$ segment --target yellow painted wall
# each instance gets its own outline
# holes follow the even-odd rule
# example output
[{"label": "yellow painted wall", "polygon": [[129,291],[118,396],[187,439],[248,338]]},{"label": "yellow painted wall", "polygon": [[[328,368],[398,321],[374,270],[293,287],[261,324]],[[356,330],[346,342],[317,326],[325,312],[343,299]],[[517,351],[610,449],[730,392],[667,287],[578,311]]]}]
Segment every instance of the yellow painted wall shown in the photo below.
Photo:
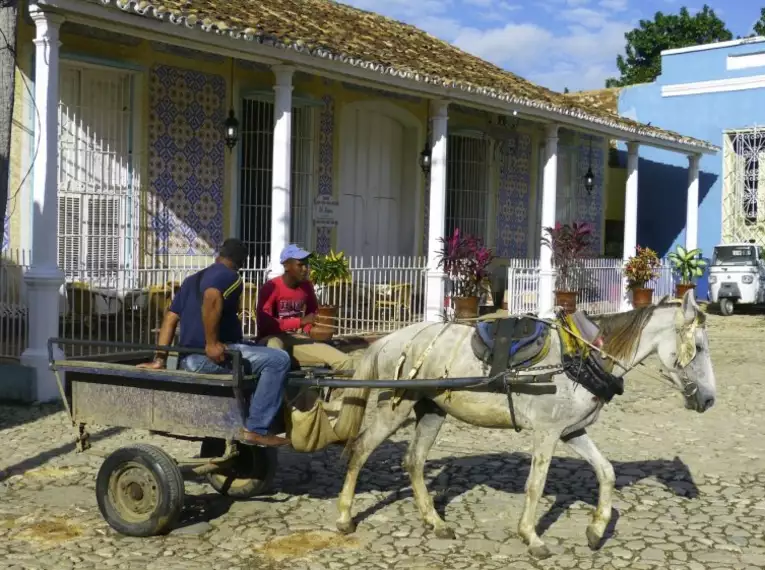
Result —
[{"label": "yellow painted wall", "polygon": [[624,221],[625,192],[627,176],[627,172],[626,168],[612,167],[608,167],[607,172],[608,173],[606,191],[605,219]]}]

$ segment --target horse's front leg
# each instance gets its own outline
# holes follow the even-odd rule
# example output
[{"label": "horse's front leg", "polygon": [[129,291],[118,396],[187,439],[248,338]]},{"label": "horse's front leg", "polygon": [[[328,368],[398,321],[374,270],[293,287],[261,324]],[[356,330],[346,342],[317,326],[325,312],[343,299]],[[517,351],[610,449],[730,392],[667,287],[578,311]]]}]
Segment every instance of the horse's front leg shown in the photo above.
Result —
[{"label": "horse's front leg", "polygon": [[590,548],[596,551],[601,545],[603,536],[611,518],[613,493],[615,486],[615,475],[613,467],[596,446],[588,434],[583,430],[574,437],[563,439],[569,446],[593,468],[599,483],[599,494],[598,503],[591,522],[587,527],[586,534]]},{"label": "horse's front leg", "polygon": [[529,545],[529,553],[533,556],[540,559],[549,557],[551,552],[536,533],[536,510],[544,489],[551,460],[561,433],[560,430],[534,431],[534,446],[530,471],[527,481],[524,508],[519,525],[519,534],[523,541]]}]

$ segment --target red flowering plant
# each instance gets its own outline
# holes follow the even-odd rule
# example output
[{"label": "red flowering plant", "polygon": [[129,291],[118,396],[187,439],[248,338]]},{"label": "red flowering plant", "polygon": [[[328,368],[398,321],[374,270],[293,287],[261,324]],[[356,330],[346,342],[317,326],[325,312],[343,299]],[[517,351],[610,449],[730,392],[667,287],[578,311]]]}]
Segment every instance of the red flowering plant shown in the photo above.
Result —
[{"label": "red flowering plant", "polygon": [[658,277],[660,262],[657,253],[649,248],[638,246],[636,248],[636,254],[628,259],[624,269],[624,274],[628,283],[627,287],[629,290],[641,288],[645,288],[645,285]]},{"label": "red flowering plant", "polygon": [[557,273],[556,290],[561,291],[572,291],[576,289],[573,282],[572,269],[578,260],[583,258],[589,247],[592,230],[591,224],[575,222],[569,225],[557,223],[554,228],[550,227],[543,228],[546,234],[542,238],[542,243],[551,249],[553,265]]},{"label": "red flowering plant", "polygon": [[483,244],[481,239],[470,235],[462,234],[457,227],[449,238],[438,238],[443,245],[438,261],[438,267],[442,268],[452,283],[452,296],[457,297],[479,297],[482,293],[481,284],[489,274],[489,266],[494,258],[492,251]]}]

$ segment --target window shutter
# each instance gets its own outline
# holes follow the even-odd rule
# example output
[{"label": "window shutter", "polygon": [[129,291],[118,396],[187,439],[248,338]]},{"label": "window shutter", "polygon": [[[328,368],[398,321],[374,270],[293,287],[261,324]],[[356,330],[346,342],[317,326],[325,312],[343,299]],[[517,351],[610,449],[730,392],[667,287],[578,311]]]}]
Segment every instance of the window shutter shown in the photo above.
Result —
[{"label": "window shutter", "polygon": [[120,205],[120,198],[116,196],[90,196],[88,202],[88,220],[87,249],[87,261],[86,266],[89,271],[116,271],[119,267],[120,241],[120,222],[121,218]]},{"label": "window shutter", "polygon": [[82,224],[81,207],[81,196],[60,195],[58,201],[58,264],[67,277],[76,277],[81,268],[80,261],[80,236]]}]

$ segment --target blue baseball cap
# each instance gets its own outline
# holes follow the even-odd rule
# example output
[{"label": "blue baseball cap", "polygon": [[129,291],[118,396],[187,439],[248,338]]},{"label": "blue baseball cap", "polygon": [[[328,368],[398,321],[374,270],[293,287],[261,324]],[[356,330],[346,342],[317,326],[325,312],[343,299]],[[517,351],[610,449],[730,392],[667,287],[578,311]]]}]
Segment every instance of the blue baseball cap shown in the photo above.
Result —
[{"label": "blue baseball cap", "polygon": [[310,257],[311,253],[305,250],[294,244],[290,244],[281,251],[280,257],[280,263],[284,264],[284,263],[290,259],[303,260]]}]

